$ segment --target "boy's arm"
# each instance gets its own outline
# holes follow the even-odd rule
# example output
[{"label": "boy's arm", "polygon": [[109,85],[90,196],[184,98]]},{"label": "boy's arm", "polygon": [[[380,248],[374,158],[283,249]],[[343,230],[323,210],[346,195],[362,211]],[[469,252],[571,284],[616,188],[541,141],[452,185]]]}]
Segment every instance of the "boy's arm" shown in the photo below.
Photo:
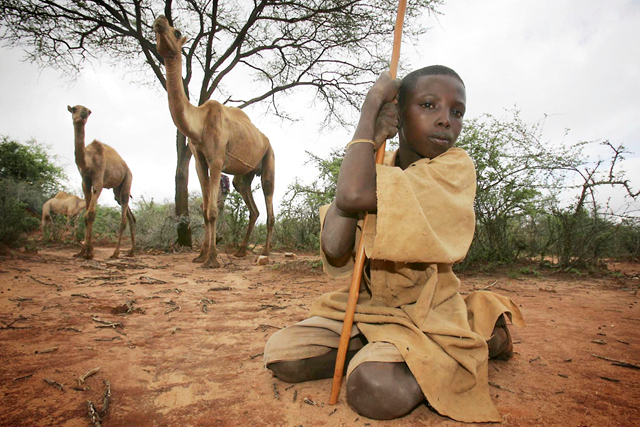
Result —
[{"label": "boy's arm", "polygon": [[339,174],[336,195],[336,205],[341,211],[352,213],[376,211],[376,176],[374,151],[389,137],[395,135],[398,126],[397,117],[397,108],[393,105],[386,109],[381,108],[394,100],[400,85],[400,80],[390,78],[389,72],[384,72],[378,79],[367,95],[361,111],[360,118],[352,140],[361,139],[373,140],[377,146],[367,143],[359,143],[351,145],[346,151]]},{"label": "boy's arm", "polygon": [[391,104],[399,88],[400,80],[391,79],[389,72],[384,72],[367,94],[353,139],[368,139],[376,141],[376,147],[368,143],[359,143],[351,145],[346,151],[339,174],[335,200],[327,213],[322,233],[322,248],[329,259],[339,265],[349,257],[354,246],[358,213],[376,211],[376,177],[374,152],[386,139],[395,135],[398,125],[396,105]]},{"label": "boy's arm", "polygon": [[355,243],[356,227],[358,219],[358,214],[350,214],[339,210],[334,202],[330,206],[327,212],[322,232],[321,245],[326,256],[333,266],[342,266],[347,262]]}]

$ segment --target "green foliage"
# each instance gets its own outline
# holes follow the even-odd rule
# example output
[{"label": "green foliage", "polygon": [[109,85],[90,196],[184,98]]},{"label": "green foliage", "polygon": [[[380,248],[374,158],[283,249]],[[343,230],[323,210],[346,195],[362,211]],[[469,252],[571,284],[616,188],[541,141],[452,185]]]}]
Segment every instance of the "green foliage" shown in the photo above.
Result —
[{"label": "green foliage", "polygon": [[[121,217],[121,208],[118,206],[108,206],[96,205],[96,217],[93,226],[93,238],[95,242],[104,241],[108,241],[113,242],[117,241]],[[127,235],[129,229],[127,226],[127,230],[123,235]],[[84,226],[82,230],[84,233]]]},{"label": "green foliage", "polygon": [[65,216],[53,214],[51,217],[51,223],[48,223],[43,231],[42,238],[45,243],[56,242],[64,242],[68,243],[73,242],[81,242],[84,238],[84,210],[80,214],[70,221],[67,228],[67,220]]},{"label": "green foliage", "polygon": [[175,218],[173,212],[173,207],[170,203],[158,204],[152,199],[148,201],[142,196],[140,199],[133,203],[134,214],[136,217],[136,243],[140,249],[167,249],[176,241],[176,229]]},{"label": "green foliage", "polygon": [[24,242],[25,233],[35,230],[39,227],[42,206],[44,202],[62,188],[61,181],[66,178],[61,167],[55,164],[56,158],[48,154],[47,147],[34,140],[29,140],[25,145],[6,136],[1,136],[0,141],[0,219],[0,242],[12,246],[16,246]]},{"label": "green foliage", "polygon": [[8,246],[18,246],[24,242],[25,233],[36,230],[39,226],[40,222],[37,216],[29,215],[27,212],[28,205],[27,200],[33,200],[39,196],[38,190],[23,182],[17,182],[11,179],[2,179],[0,182],[0,219],[0,242]]},{"label": "green foliage", "polygon": [[540,129],[538,124],[528,125],[522,122],[518,110],[510,111],[510,116],[496,118],[490,115],[468,121],[456,145],[466,150],[475,163],[477,175],[477,192],[475,202],[475,208],[477,224],[476,235],[467,262],[486,261],[508,262],[517,258],[526,247],[526,218],[543,210],[543,203],[555,192],[557,181],[561,178],[562,170],[557,167],[561,159],[570,158],[574,153],[560,147],[550,150],[548,146],[540,142]]},{"label": "green foliage", "polygon": [[47,195],[53,195],[62,188],[60,183],[67,178],[62,167],[56,165],[57,158],[48,154],[46,146],[32,139],[25,144],[12,140],[7,135],[0,137],[0,180],[6,180],[10,179],[17,182],[22,182],[34,188],[38,189],[43,193]]},{"label": "green foliage", "polygon": [[545,276],[536,269],[536,268],[525,266],[526,267],[522,267],[519,269],[519,273],[523,275],[531,275],[535,277],[540,278],[544,277]]},{"label": "green foliage", "polygon": [[236,248],[242,241],[246,232],[249,218],[249,211],[240,194],[233,189],[227,196],[225,203],[225,208],[221,223],[218,229],[222,243]]},{"label": "green foliage", "polygon": [[318,251],[319,247],[320,224],[319,207],[331,203],[335,197],[338,174],[342,163],[343,149],[334,149],[326,159],[307,152],[310,158],[309,162],[315,165],[319,173],[318,178],[308,185],[304,185],[298,180],[289,185],[280,207],[280,212],[275,226],[277,247],[295,250]]},{"label": "green foliage", "polygon": [[618,227],[617,239],[613,242],[611,250],[617,257],[636,262],[640,260],[640,218],[634,217],[630,217],[622,220]]}]

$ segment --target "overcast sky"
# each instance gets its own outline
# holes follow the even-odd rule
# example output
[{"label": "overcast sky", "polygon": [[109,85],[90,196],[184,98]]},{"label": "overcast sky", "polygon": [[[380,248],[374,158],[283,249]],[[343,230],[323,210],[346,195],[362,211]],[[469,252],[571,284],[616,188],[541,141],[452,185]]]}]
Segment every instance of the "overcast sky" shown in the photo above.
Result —
[{"label": "overcast sky", "polygon": [[[625,167],[634,187],[640,190],[640,56],[637,51],[640,35],[640,0],[447,0],[438,17],[424,17],[422,24],[430,29],[418,46],[402,45],[401,62],[410,69],[432,64],[443,64],[454,68],[464,80],[467,88],[467,119],[488,113],[500,116],[507,110],[517,105],[525,122],[532,123],[549,115],[545,122],[543,138],[550,144],[571,143],[586,140],[609,140],[615,145],[622,143],[635,154],[628,156]],[[142,196],[160,201],[174,199],[175,129],[169,114],[166,93],[158,87],[142,87],[129,82],[126,75],[106,64],[88,67],[72,86],[54,70],[39,70],[35,65],[21,62],[24,55],[20,49],[2,48],[0,66],[0,133],[22,141],[32,138],[49,145],[65,166],[72,189],[80,190],[80,177],[73,158],[73,127],[67,105],[83,104],[93,111],[86,127],[87,143],[95,138],[114,147],[126,161],[133,173],[132,195],[136,201]],[[257,105],[245,109],[254,122],[270,139],[276,155],[276,211],[288,184],[297,176],[309,181],[316,174],[312,167],[302,165],[307,158],[305,150],[323,155],[349,141],[352,130],[339,129],[322,133],[315,118],[323,114],[311,105],[299,105],[309,112],[297,123],[283,123],[264,115],[265,106]],[[201,192],[192,162],[189,189]],[[104,191],[99,203],[113,205],[112,191]],[[266,216],[261,194],[255,193],[262,219]],[[602,199],[611,196],[621,201],[621,194],[602,191]]]}]

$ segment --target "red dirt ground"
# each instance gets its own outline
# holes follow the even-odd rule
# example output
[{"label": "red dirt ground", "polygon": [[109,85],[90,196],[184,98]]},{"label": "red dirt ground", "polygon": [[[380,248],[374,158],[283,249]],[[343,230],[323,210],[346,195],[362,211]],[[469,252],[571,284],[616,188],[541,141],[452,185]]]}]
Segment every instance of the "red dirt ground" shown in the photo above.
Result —
[{"label": "red dirt ground", "polygon": [[[89,426],[87,399],[101,411],[106,379],[111,383],[111,402],[103,426],[444,426],[465,425],[440,416],[423,404],[401,420],[375,421],[358,416],[345,403],[344,384],[338,406],[329,406],[330,379],[294,385],[278,382],[263,367],[261,354],[267,338],[278,329],[305,318],[315,297],[345,284],[318,274],[317,257],[300,255],[294,261],[278,253],[270,255],[271,265],[254,266],[255,257],[239,260],[222,255],[223,269],[205,270],[190,262],[195,253],[140,255],[132,259],[107,260],[112,248],[97,248],[95,262],[71,258],[76,248],[45,249],[34,255],[18,253],[16,259],[0,258],[0,343],[3,362],[0,371],[0,426]],[[525,276],[511,278],[506,275],[461,275],[463,292],[488,287],[520,303],[528,328],[511,328],[517,353],[511,361],[490,361],[491,395],[507,426],[625,426],[640,425],[640,370],[615,365],[593,354],[640,365],[640,312],[638,290],[638,264],[618,264],[609,267],[628,274],[620,277]],[[98,366],[100,370],[79,386],[77,378]],[[112,328],[91,318],[122,324],[123,328]],[[47,384],[45,379],[62,384],[64,391]],[[134,300],[132,313],[127,314],[126,300]]]}]

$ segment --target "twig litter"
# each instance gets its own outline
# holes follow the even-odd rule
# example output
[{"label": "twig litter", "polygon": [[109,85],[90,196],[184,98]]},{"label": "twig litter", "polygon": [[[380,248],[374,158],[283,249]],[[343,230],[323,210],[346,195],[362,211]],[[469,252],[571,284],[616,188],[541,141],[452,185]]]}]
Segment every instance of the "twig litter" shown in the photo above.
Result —
[{"label": "twig litter", "polygon": [[231,287],[227,286],[220,286],[218,287],[209,288],[207,291],[209,292],[212,291],[231,291],[232,289]]},{"label": "twig litter", "polygon": [[78,332],[82,332],[79,328],[75,327],[62,327],[57,329],[59,331],[69,331]]},{"label": "twig litter", "polygon": [[490,381],[488,382],[490,386],[509,392],[513,394],[515,394],[515,392],[511,390],[496,383]]},{"label": "twig litter", "polygon": [[56,287],[56,291],[58,291],[58,292],[62,290],[62,287],[58,285],[52,283],[48,283],[41,280],[31,275],[29,275],[30,278],[38,283],[48,286],[52,286]]},{"label": "twig litter", "polygon": [[87,378],[97,373],[101,369],[100,367],[96,367],[91,369],[82,375],[77,379],[78,383],[78,384],[81,388]]},{"label": "twig litter", "polygon": [[61,384],[57,382],[47,378],[44,378],[43,381],[51,386],[56,388],[60,390],[60,391],[64,391],[64,386]]},{"label": "twig litter", "polygon": [[14,382],[22,380],[29,378],[33,376],[33,373],[29,373],[29,374],[24,375],[13,379],[12,382]]},{"label": "twig litter", "polygon": [[101,418],[92,401],[88,400],[87,403],[87,409],[89,418],[94,427],[101,427]]},{"label": "twig litter", "polygon": [[608,357],[596,355],[597,354],[592,354],[592,356],[597,358],[611,362],[612,362],[612,365],[630,368],[633,369],[640,369],[640,366],[632,363],[627,362],[620,360],[613,359]]}]

